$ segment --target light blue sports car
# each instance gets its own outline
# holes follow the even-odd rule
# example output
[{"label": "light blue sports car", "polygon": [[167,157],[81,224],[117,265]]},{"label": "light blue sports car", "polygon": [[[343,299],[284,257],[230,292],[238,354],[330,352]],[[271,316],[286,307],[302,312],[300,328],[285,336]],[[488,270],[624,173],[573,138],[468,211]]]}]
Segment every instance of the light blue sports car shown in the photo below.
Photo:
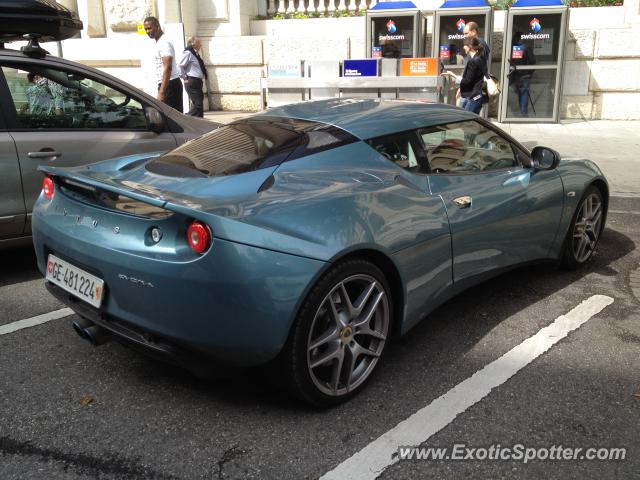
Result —
[{"label": "light blue sports car", "polygon": [[540,146],[530,152],[511,137],[474,114],[444,105],[384,100],[338,99],[281,107],[232,123],[163,154],[130,156],[76,168],[41,168],[46,175],[33,215],[33,236],[40,271],[46,276],[48,290],[76,312],[75,331],[96,345],[112,339],[193,369],[223,365],[252,366],[269,363],[296,395],[311,404],[326,406],[342,401],[359,391],[373,373],[391,336],[404,334],[432,310],[465,288],[518,265],[550,259],[575,268],[590,260],[605,225],[609,187],[600,169],[590,161],[561,161],[557,152]]}]

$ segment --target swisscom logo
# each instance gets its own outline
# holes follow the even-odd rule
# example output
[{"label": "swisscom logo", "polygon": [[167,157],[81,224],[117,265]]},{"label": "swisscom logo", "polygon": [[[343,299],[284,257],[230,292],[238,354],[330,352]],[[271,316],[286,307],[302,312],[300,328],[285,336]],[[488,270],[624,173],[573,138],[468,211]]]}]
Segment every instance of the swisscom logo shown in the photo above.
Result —
[{"label": "swisscom logo", "polygon": [[459,18],[455,24],[456,28],[459,33],[450,34],[447,36],[448,40],[463,40],[464,38],[464,34],[463,34],[466,23],[465,19]]},{"label": "swisscom logo", "polygon": [[402,34],[396,34],[397,30],[396,24],[394,20],[389,19],[386,24],[386,28],[389,34],[385,35],[379,35],[379,41],[398,40],[404,40],[405,36]]},{"label": "swisscom logo", "polygon": [[533,18],[530,22],[531,30],[535,33],[539,33],[539,32],[541,29],[540,21],[536,18]]},{"label": "swisscom logo", "polygon": [[396,33],[397,29],[394,21],[393,20],[389,20],[386,25],[387,29],[390,34],[392,34]]},{"label": "swisscom logo", "polygon": [[550,34],[546,33],[539,33],[542,29],[541,25],[540,20],[534,17],[529,23],[532,33],[526,34],[521,34],[521,40],[537,40],[550,39]]}]

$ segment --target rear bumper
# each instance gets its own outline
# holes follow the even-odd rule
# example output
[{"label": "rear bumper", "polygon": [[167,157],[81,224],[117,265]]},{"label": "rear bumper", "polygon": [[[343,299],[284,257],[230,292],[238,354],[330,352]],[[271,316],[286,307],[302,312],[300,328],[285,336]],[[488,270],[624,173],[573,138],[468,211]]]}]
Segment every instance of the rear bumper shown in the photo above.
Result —
[{"label": "rear bumper", "polygon": [[206,376],[221,372],[227,372],[228,367],[236,366],[214,356],[207,352],[200,352],[179,344],[173,339],[161,338],[102,312],[50,282],[46,282],[45,286],[50,294],[72,309],[76,314],[107,331],[112,338],[133,349],[159,360],[186,368],[199,375]]},{"label": "rear bumper", "polygon": [[[81,223],[59,225],[55,215],[43,215],[43,210],[37,204],[33,218],[33,237],[39,270],[45,274],[47,255],[51,253],[105,280],[103,304],[97,309],[52,285],[47,285],[51,292],[80,315],[103,327],[125,341],[154,354],[180,361],[185,353],[210,358],[229,365],[250,366],[264,363],[277,356],[285,342],[300,302],[314,279],[323,268],[324,262],[258,248],[214,238],[212,247],[205,255],[193,260],[168,261],[166,257],[143,256],[137,251],[110,248],[103,235]],[[130,279],[145,280],[141,284]]]}]

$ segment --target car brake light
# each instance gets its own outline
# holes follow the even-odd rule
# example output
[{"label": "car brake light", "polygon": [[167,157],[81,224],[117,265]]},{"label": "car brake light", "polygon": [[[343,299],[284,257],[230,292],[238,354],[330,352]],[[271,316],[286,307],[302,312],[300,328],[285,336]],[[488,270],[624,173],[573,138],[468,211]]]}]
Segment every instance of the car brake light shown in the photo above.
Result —
[{"label": "car brake light", "polygon": [[51,200],[53,198],[55,189],[55,185],[51,177],[49,176],[45,176],[43,180],[42,187],[42,191],[44,195],[44,196],[47,200]]},{"label": "car brake light", "polygon": [[203,254],[210,246],[212,238],[212,234],[210,229],[206,224],[194,220],[188,228],[187,233],[187,240],[192,250],[199,254]]}]

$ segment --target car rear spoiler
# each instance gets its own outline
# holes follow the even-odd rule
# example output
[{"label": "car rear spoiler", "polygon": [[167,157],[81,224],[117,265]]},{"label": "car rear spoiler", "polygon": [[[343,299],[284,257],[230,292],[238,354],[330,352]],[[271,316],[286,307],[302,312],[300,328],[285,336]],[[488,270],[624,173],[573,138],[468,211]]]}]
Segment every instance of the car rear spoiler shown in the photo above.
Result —
[{"label": "car rear spoiler", "polygon": [[130,185],[126,189],[112,181],[102,178],[98,180],[88,175],[79,174],[68,168],[45,166],[39,166],[38,170],[50,176],[68,180],[92,187],[110,191],[119,195],[123,195],[132,199],[147,203],[154,206],[164,208],[167,202],[172,199],[166,197],[159,192],[154,192],[153,187],[148,186],[146,187],[134,188]]}]

